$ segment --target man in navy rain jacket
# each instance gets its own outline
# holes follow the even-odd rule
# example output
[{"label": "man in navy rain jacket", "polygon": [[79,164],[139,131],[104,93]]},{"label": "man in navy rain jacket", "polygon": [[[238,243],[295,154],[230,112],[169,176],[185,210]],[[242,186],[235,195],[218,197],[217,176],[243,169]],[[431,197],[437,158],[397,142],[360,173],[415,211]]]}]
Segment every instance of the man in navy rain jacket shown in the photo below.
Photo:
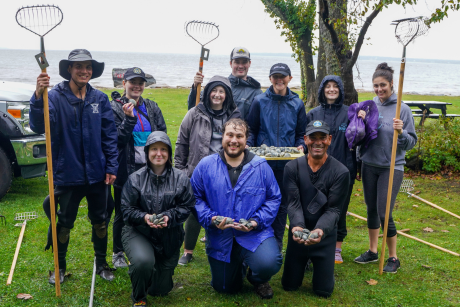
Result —
[{"label": "man in navy rain jacket", "polygon": [[[59,206],[57,227],[59,264],[59,279],[63,282],[66,269],[66,255],[69,242],[70,231],[74,226],[80,202],[85,196],[88,204],[88,215],[92,225],[92,238],[96,259],[97,273],[106,280],[112,280],[114,276],[106,261],[107,239],[106,211],[107,195],[107,184],[111,184],[115,181],[118,167],[117,156],[117,133],[109,100],[105,94],[89,85],[89,80],[99,77],[103,72],[104,64],[93,60],[90,53],[84,49],[75,49],[69,55],[68,60],[62,60],[59,64],[59,74],[68,81],[64,81],[55,86],[49,93],[49,104],[54,181],[56,202]],[[43,91],[49,86],[49,76],[45,73],[41,73],[37,79],[36,91],[30,101],[30,125],[32,130],[37,133],[44,133]],[[50,220],[50,209],[49,196],[42,205]],[[45,250],[52,246],[51,225],[48,231],[48,243]],[[48,282],[55,284],[55,272],[52,272]]]},{"label": "man in navy rain jacket", "polygon": [[[248,147],[257,146],[264,144],[268,146],[283,147],[296,147],[300,150],[303,150],[302,144],[304,144],[303,137],[306,126],[306,112],[303,102],[298,95],[289,89],[288,84],[292,78],[290,68],[285,64],[279,63],[271,66],[269,78],[272,85],[263,94],[256,96],[253,102],[247,119],[250,129],[250,135],[247,142]],[[274,173],[277,182],[281,190],[282,196],[281,205],[277,217],[272,226],[274,230],[275,236],[281,251],[287,216],[287,205],[286,196],[283,187],[283,171],[287,161],[268,161]]]},{"label": "man in navy rain jacket", "polygon": [[[196,167],[191,178],[191,182],[196,198],[196,205],[194,211],[200,224],[205,228],[207,241],[206,248],[212,276],[211,284],[216,291],[226,293],[234,293],[241,289],[246,267],[243,263],[250,267],[247,278],[259,296],[266,299],[273,297],[273,292],[268,282],[272,276],[278,272],[282,264],[282,257],[277,245],[271,225],[275,218],[280,204],[281,194],[272,171],[265,160],[249,152],[245,147],[248,134],[248,126],[243,120],[234,118],[224,124],[223,138],[222,143],[223,149],[218,153],[203,158]],[[217,215],[234,220],[230,224],[226,224],[226,219],[220,223],[216,223]],[[242,218],[248,221],[244,226],[238,223]]]}]

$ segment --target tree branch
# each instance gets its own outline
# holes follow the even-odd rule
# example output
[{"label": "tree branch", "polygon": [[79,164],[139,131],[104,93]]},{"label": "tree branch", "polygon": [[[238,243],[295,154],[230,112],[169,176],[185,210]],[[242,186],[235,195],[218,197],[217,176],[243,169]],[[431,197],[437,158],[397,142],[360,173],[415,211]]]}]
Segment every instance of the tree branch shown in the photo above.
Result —
[{"label": "tree branch", "polygon": [[261,0],[264,5],[270,10],[279,18],[284,22],[284,23],[289,24],[289,21],[287,15],[276,6],[275,2],[279,2],[279,0]]},{"label": "tree branch", "polygon": [[336,52],[336,54],[340,59],[342,46],[340,44],[337,33],[334,28],[332,24],[329,22],[330,18],[329,9],[327,0],[321,0],[320,3],[320,13],[321,19],[322,19],[325,26],[329,32],[331,37],[331,41],[333,45]]},{"label": "tree branch", "polygon": [[369,27],[374,19],[379,13],[382,9],[382,2],[380,1],[376,8],[366,19],[366,21],[362,27],[356,43],[353,55],[348,63],[349,67],[353,67],[357,60],[360,52],[360,50],[364,41],[364,38]]}]

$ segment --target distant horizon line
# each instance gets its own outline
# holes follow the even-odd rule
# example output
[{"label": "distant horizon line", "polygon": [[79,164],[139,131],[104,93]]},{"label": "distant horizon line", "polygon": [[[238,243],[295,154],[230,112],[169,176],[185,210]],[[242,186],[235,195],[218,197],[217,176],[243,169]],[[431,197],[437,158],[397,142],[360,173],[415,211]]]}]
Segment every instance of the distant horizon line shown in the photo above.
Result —
[{"label": "distant horizon line", "polygon": [[[97,52],[126,53],[139,53],[162,54],[166,54],[161,52],[150,52],[128,51],[119,51],[99,50],[95,50],[92,52]],[[271,56],[278,55],[282,55],[291,57],[293,53],[279,52],[275,52],[271,53],[267,52],[253,52],[252,55],[266,55]],[[430,61],[452,62],[456,62],[460,64],[460,60],[448,59],[423,58],[417,58],[407,58],[410,59]],[[377,59],[379,58],[390,59],[399,61],[402,58],[394,57],[381,56],[367,55],[359,55],[359,57],[368,58],[373,58]],[[23,51],[32,50],[36,49],[14,49],[10,48],[0,47],[0,50],[25,50]],[[66,51],[69,49],[48,49],[48,51]],[[168,53],[171,54],[178,54],[192,55],[191,53]],[[214,53],[217,55],[226,56],[227,54]]]}]

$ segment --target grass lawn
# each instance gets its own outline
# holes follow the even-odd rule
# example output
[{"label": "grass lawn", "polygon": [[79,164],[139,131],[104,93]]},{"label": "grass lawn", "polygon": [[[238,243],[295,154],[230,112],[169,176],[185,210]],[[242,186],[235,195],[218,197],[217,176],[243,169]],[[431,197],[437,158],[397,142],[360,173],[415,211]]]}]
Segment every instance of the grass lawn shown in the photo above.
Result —
[{"label": "grass lawn", "polygon": [[[312,272],[306,272],[303,286],[296,292],[285,292],[281,286],[282,270],[270,281],[275,293],[273,300],[261,301],[252,291],[252,286],[246,281],[242,292],[236,295],[222,295],[215,292],[209,285],[211,277],[203,243],[197,243],[194,261],[186,267],[177,267],[174,276],[175,288],[168,296],[160,298],[148,297],[150,306],[335,306],[339,305],[354,306],[460,306],[460,258],[432,248],[407,238],[399,236],[398,253],[402,266],[398,274],[378,275],[378,264],[359,265],[351,261],[368,248],[367,226],[365,222],[348,216],[348,235],[343,246],[344,263],[335,267],[335,289],[331,299],[318,298],[313,294],[311,284]],[[62,298],[55,298],[54,287],[47,283],[48,271],[53,269],[53,257],[51,251],[44,252],[48,222],[42,208],[42,201],[48,193],[47,178],[28,179],[16,178],[10,191],[0,202],[0,214],[7,216],[7,226],[0,225],[0,260],[0,306],[88,306],[90,292],[93,256],[91,240],[91,226],[87,219],[87,205],[85,200],[81,204],[75,227],[72,231],[67,259],[67,273],[71,274],[61,286]],[[410,228],[409,234],[455,252],[460,252],[460,220],[399,193],[393,215],[399,229]],[[415,177],[414,182],[419,196],[459,215],[460,182],[455,180]],[[186,112],[187,89],[148,89],[144,96],[158,101],[168,127],[168,133],[174,145],[181,120]],[[116,279],[108,283],[97,276],[94,306],[130,306],[131,285],[127,269],[120,269],[115,272]],[[13,220],[15,213],[37,211],[39,218],[30,221],[27,225],[12,284],[5,286],[20,231]],[[361,183],[356,182],[349,211],[365,217],[366,212]],[[437,100],[455,104],[447,109],[449,113],[460,113],[460,97],[404,96],[408,100]],[[22,302],[15,297],[20,293],[30,293],[34,299]],[[371,99],[373,93],[360,93],[360,100]],[[371,279],[378,280],[378,285],[370,286],[366,282]],[[433,228],[433,232],[423,232],[424,227]],[[109,252],[111,249],[111,232],[109,232]]]}]

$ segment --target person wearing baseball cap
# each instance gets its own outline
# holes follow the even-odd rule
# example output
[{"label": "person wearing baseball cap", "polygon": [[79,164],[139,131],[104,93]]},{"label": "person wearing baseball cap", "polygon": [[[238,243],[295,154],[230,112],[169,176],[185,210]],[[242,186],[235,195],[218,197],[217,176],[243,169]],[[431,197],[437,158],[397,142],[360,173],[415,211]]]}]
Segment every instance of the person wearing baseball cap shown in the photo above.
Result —
[{"label": "person wearing baseball cap", "polygon": [[[303,137],[305,132],[306,122],[306,113],[304,104],[297,94],[291,91],[288,86],[289,83],[292,79],[290,67],[283,63],[277,63],[272,66],[269,73],[269,79],[272,85],[262,94],[255,97],[252,103],[247,120],[250,130],[250,135],[246,144],[251,147],[264,145],[279,147],[296,147],[300,150],[303,150]],[[273,171],[278,184],[282,193],[281,205],[276,218],[272,226],[274,230],[275,236],[281,251],[287,215],[287,204],[285,192],[283,188],[283,171],[287,161],[267,161]]]},{"label": "person wearing baseball cap", "polygon": [[[48,281],[54,285],[56,277],[63,283],[66,267],[66,257],[71,229],[74,225],[81,200],[86,197],[88,205],[88,216],[92,225],[92,240],[95,253],[97,273],[105,280],[113,280],[114,276],[106,261],[107,241],[107,185],[111,185],[115,181],[118,169],[117,131],[107,95],[91,86],[89,81],[102,75],[104,68],[104,64],[93,59],[91,53],[85,49],[74,49],[67,58],[59,62],[59,73],[65,80],[49,91],[49,106],[51,133],[51,141],[56,204],[59,208],[57,215],[58,252],[59,272],[52,272]],[[45,132],[43,97],[44,90],[51,85],[49,74],[41,73],[37,79],[36,90],[30,101],[30,128],[40,135]],[[51,222],[49,197],[46,197],[43,206],[46,213]],[[46,250],[52,246],[51,225],[50,225]]]},{"label": "person wearing baseball cap", "polygon": [[[315,120],[308,124],[305,131],[304,142],[309,151],[306,155],[290,161],[285,165],[283,182],[288,204],[288,212],[290,224],[282,282],[285,291],[296,291],[302,284],[308,259],[313,262],[314,270],[312,281],[314,293],[319,296],[328,297],[332,294],[334,287],[335,248],[337,235],[337,223],[343,206],[346,200],[350,178],[348,169],[339,161],[327,154],[332,138],[329,125],[325,122],[320,120]],[[304,234],[310,232],[309,236],[299,236],[299,232]]]},{"label": "person wearing baseball cap", "polygon": [[[246,120],[252,102],[255,96],[263,93],[261,89],[260,83],[253,78],[247,75],[251,64],[251,58],[249,50],[247,48],[239,46],[232,49],[230,56],[230,61],[231,73],[228,78],[230,82],[235,103],[240,111],[243,119]],[[195,76],[191,91],[188,98],[188,110],[195,106],[196,100],[196,89],[199,84],[203,83],[204,75],[198,71]]]},{"label": "person wearing baseball cap", "polygon": [[127,69],[123,77],[123,86],[124,90],[122,95],[117,91],[111,92],[112,99],[111,104],[116,127],[118,134],[118,157],[119,167],[116,179],[114,183],[114,200],[109,191],[108,206],[108,222],[115,208],[115,216],[113,224],[113,249],[112,262],[115,268],[123,268],[128,266],[124,253],[121,235],[124,224],[122,214],[120,209],[122,189],[129,175],[133,173],[146,165],[147,160],[143,150],[148,137],[153,132],[158,131],[167,132],[166,124],[161,110],[156,102],[142,97],[147,79],[144,71],[138,67],[133,67]]}]

